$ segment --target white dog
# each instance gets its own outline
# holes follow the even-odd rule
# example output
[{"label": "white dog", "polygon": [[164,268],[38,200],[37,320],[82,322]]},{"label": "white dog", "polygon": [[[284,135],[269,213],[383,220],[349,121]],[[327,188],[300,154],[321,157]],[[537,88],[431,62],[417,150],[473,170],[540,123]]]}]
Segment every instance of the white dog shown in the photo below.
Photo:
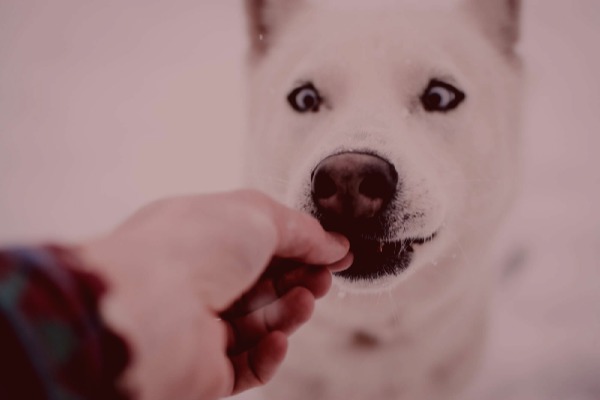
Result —
[{"label": "white dog", "polygon": [[350,239],[355,259],[352,268],[336,276],[332,293],[319,304],[314,319],[292,341],[289,357],[272,385],[267,386],[271,398],[284,400],[391,399],[429,400],[455,398],[476,367],[483,338],[490,273],[488,252],[493,234],[514,194],[518,156],[520,64],[514,50],[518,35],[519,0],[463,0],[461,4],[443,7],[394,1],[382,6],[314,4],[306,0],[246,0],[251,29],[250,76],[250,132],[248,140],[248,174],[252,184],[282,201],[315,215],[327,229],[342,232]]}]

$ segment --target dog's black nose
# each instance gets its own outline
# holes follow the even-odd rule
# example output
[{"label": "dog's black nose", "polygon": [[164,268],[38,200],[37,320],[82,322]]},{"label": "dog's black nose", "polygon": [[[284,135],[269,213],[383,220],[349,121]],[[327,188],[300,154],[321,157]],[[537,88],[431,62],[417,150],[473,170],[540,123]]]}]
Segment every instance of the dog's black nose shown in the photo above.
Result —
[{"label": "dog's black nose", "polygon": [[363,153],[347,152],[328,157],[321,162],[313,172],[312,181],[312,194],[313,200],[319,212],[326,217],[342,220],[347,222],[371,219],[379,216],[393,197],[397,189],[398,183],[398,175],[393,165],[380,157]]}]

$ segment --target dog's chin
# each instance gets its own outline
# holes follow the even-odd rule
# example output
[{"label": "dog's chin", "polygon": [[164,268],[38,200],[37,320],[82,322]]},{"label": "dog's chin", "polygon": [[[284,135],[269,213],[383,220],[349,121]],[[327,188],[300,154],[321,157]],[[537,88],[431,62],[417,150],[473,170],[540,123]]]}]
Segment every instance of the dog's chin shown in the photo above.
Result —
[{"label": "dog's chin", "polygon": [[427,238],[418,238],[406,239],[395,241],[379,241],[370,239],[356,238],[350,238],[351,250],[354,256],[354,261],[351,267],[343,271],[336,273],[336,277],[353,287],[359,289],[364,289],[375,288],[380,289],[390,285],[394,278],[404,273],[410,267],[416,247],[418,247],[432,240],[436,235],[434,234]]}]

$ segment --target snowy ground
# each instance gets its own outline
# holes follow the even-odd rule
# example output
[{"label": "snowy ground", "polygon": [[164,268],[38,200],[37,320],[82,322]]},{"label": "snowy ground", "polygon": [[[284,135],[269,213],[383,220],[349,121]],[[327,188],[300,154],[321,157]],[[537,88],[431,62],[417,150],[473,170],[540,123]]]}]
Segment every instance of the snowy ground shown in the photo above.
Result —
[{"label": "snowy ground", "polygon": [[[243,131],[241,54],[243,33],[239,1],[206,0],[77,2],[73,0],[41,1],[4,0],[0,2],[0,243],[55,237],[76,240],[109,227],[140,204],[168,194],[230,188],[237,184],[240,150],[239,132]],[[600,159],[600,86],[597,76],[600,66],[600,3],[595,0],[527,0],[523,48],[531,79],[525,130],[525,159],[522,195],[499,241],[498,264],[505,272],[497,290],[487,359],[472,395],[473,400],[600,400],[600,212]],[[257,392],[242,398],[259,399]],[[216,138],[214,132],[232,132]]]}]

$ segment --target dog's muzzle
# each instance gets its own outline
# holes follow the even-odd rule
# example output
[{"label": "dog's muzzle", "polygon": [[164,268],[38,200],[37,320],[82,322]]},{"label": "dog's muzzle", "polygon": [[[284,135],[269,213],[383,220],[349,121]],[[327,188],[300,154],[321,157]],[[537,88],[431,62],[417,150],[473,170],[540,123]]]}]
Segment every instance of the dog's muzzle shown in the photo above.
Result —
[{"label": "dog's muzzle", "polygon": [[389,242],[389,217],[390,205],[400,191],[400,184],[397,171],[391,163],[377,155],[355,152],[346,152],[330,156],[323,160],[314,170],[312,176],[312,198],[316,211],[316,216],[326,230],[339,232],[349,238],[354,256],[353,266],[338,275],[352,280],[367,279],[374,279],[387,275],[396,274],[407,267],[411,260],[413,239],[394,242]]}]

